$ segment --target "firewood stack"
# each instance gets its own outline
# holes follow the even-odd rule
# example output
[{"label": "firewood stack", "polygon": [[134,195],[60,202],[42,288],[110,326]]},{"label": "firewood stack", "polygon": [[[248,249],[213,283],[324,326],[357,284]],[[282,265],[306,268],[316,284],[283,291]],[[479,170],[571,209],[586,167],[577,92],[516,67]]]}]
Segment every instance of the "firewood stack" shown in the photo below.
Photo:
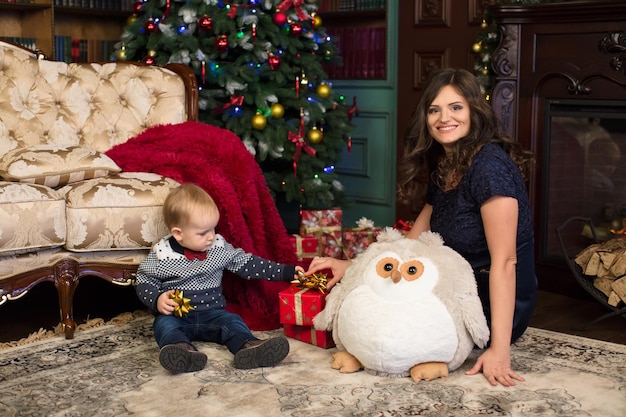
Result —
[{"label": "firewood stack", "polygon": [[622,239],[613,239],[606,242],[592,245],[583,250],[576,256],[575,261],[582,269],[583,274],[593,278],[593,286],[607,296],[609,305],[616,307],[622,303],[626,303],[626,240]]}]

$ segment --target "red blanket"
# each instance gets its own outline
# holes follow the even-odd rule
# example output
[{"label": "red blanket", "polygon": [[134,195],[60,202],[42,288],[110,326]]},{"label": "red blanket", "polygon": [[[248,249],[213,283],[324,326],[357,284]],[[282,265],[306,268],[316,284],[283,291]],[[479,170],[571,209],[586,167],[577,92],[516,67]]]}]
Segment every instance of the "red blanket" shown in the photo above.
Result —
[{"label": "red blanket", "polygon": [[[151,172],[166,176],[181,182],[192,182],[202,187],[215,199],[221,214],[217,229],[231,244],[253,254],[275,261],[292,264],[298,262],[287,232],[268,189],[261,170],[254,158],[235,134],[230,131],[214,126],[197,122],[186,122],[178,125],[163,125],[150,128],[123,144],[117,145],[106,153],[125,171]],[[247,281],[227,272],[222,283],[229,310],[241,315],[252,330],[268,330],[280,327],[277,292],[287,287],[289,283],[253,280]]]}]

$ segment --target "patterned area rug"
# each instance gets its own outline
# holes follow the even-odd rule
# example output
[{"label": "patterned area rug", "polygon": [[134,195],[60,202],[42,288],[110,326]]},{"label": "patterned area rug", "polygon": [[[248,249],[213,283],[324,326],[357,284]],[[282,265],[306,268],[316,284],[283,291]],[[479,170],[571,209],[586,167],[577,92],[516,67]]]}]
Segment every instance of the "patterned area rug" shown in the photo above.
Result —
[{"label": "patterned area rug", "polygon": [[[469,377],[463,373],[473,365],[474,356],[458,371],[443,379],[415,384],[408,378],[389,379],[364,373],[342,374],[330,368],[330,356],[336,349],[324,349],[290,339],[291,353],[278,367],[239,371],[231,366],[232,356],[224,347],[213,344],[199,344],[199,348],[210,356],[206,369],[193,374],[170,375],[158,364],[158,351],[152,335],[152,317],[144,316],[122,325],[105,325],[78,332],[72,341],[58,337],[0,350],[0,416],[138,416],[143,417],[176,415],[185,417],[208,416],[289,416],[296,417],[357,416],[397,417],[402,416],[576,416],[623,417],[626,406],[626,346],[603,342],[531,328],[513,348],[513,366],[527,381],[511,388],[491,387],[481,375]],[[283,332],[277,331],[257,333],[260,338]]]}]

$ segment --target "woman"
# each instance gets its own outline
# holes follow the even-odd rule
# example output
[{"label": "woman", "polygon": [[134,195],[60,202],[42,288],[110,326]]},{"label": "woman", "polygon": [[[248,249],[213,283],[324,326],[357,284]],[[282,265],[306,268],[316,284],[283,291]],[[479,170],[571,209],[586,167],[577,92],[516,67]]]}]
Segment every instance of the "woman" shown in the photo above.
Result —
[{"label": "woman", "polygon": [[[521,336],[528,326],[536,299],[537,282],[534,270],[534,243],[532,219],[524,180],[529,171],[532,155],[498,131],[496,118],[490,106],[483,98],[478,80],[470,72],[460,69],[446,69],[434,73],[427,83],[413,116],[405,142],[405,149],[400,165],[404,176],[399,184],[400,196],[405,201],[416,201],[424,206],[406,238],[417,238],[426,229],[441,234],[446,244],[464,256],[474,269],[479,293],[491,331],[490,344],[467,374],[472,375],[482,372],[491,385],[514,386],[516,381],[525,380],[510,368],[510,345]],[[350,262],[327,258],[315,258],[306,274],[330,268],[334,275],[329,287],[341,279]]]}]

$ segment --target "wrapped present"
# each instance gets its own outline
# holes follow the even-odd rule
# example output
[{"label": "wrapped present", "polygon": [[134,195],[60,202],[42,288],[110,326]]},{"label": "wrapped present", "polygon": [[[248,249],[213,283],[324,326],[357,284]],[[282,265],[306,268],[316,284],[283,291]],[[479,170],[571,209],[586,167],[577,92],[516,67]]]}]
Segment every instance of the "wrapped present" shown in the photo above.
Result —
[{"label": "wrapped present", "polygon": [[342,238],[343,252],[345,259],[352,259],[362,252],[368,247],[370,243],[374,242],[383,229],[380,227],[375,227],[373,221],[363,217],[355,223],[357,223],[357,227],[346,227],[342,229]]},{"label": "wrapped present", "polygon": [[292,324],[283,324],[283,328],[286,336],[295,339],[314,345],[324,348],[331,348],[335,346],[335,344],[332,338],[332,331],[320,331],[311,326],[300,326]]},{"label": "wrapped present", "polygon": [[307,259],[311,259],[317,256],[321,256],[321,243],[319,239],[314,235],[303,236],[296,234],[292,234],[290,238],[296,254],[299,260]]},{"label": "wrapped present", "polygon": [[337,258],[342,258],[343,254],[342,247],[342,211],[339,207],[330,209],[310,210],[302,210],[300,225],[300,236],[311,235],[316,236],[320,242],[321,250],[321,256],[325,256]]},{"label": "wrapped present", "polygon": [[312,326],[314,317],[324,308],[326,294],[315,288],[303,288],[298,285],[293,285],[279,292],[280,323],[288,324]]}]

